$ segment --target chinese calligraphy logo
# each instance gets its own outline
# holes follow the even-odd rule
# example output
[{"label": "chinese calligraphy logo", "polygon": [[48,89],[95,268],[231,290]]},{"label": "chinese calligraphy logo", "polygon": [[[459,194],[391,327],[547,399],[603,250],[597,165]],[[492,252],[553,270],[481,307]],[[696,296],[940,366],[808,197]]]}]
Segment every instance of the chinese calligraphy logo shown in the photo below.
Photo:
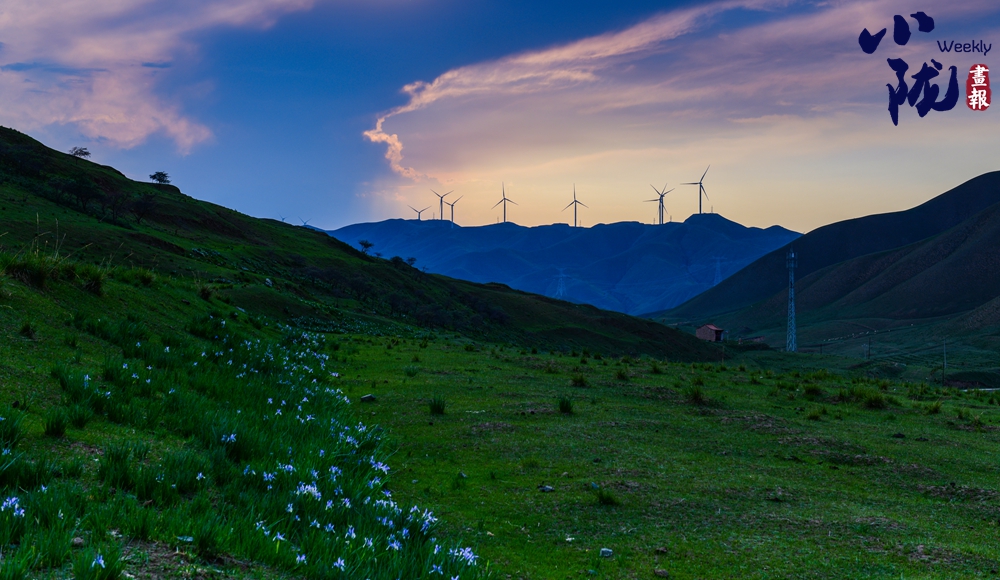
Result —
[{"label": "chinese calligraphy logo", "polygon": [[[901,58],[887,58],[888,65],[896,73],[897,85],[887,84],[889,99],[888,108],[893,125],[898,126],[899,106],[906,104],[916,108],[918,115],[922,118],[932,110],[939,111],[947,111],[953,109],[958,102],[959,94],[957,78],[957,67],[949,66],[950,76],[948,87],[943,98],[939,101],[940,87],[932,82],[943,69],[943,65],[931,58],[931,67],[925,62],[917,73],[909,77],[914,80],[912,87],[908,85],[905,75],[910,66]],[[867,54],[873,54],[878,48],[887,31],[886,27],[873,36],[866,27],[861,33],[858,40],[860,47]],[[900,15],[894,15],[893,41],[900,46],[906,45],[910,40],[911,32],[908,21]],[[928,33],[934,30],[934,19],[921,11],[910,15],[917,23],[919,32]]]}]

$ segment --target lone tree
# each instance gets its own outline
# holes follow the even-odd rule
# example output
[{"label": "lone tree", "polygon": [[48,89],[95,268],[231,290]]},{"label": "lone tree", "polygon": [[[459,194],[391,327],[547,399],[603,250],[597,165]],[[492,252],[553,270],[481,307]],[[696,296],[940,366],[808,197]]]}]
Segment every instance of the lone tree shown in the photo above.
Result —
[{"label": "lone tree", "polygon": [[405,261],[407,265],[413,267],[415,263],[418,260],[414,257],[407,257]]},{"label": "lone tree", "polygon": [[87,158],[91,156],[91,154],[86,147],[72,147],[68,153],[72,156],[79,158]]},{"label": "lone tree", "polygon": [[361,240],[358,242],[363,254],[367,255],[369,251],[374,245],[373,243],[367,240]]},{"label": "lone tree", "polygon": [[162,171],[157,171],[149,176],[152,181],[159,184],[169,184],[170,180],[168,174]]}]

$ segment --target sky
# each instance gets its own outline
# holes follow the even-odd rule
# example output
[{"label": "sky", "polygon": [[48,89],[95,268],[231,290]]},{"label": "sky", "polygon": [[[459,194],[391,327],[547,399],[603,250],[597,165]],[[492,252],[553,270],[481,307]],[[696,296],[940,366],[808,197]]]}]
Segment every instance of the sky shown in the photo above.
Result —
[{"label": "sky", "polygon": [[[517,204],[508,206],[508,219],[527,226],[571,221],[575,186],[581,224],[656,220],[655,188],[675,189],[664,198],[669,219],[680,222],[699,210],[697,180],[707,169],[704,208],[749,226],[781,225],[802,232],[842,219],[913,207],[983,172],[1000,169],[999,111],[971,111],[964,102],[970,66],[1000,62],[1000,5],[991,0],[925,4],[895,0],[549,1],[421,0],[3,0],[0,4],[0,124],[21,130],[55,148],[88,147],[94,161],[116,167],[135,180],[163,170],[185,193],[253,215],[332,229],[358,222],[417,217],[410,208],[428,208],[423,218],[439,217],[438,193],[452,192],[457,224],[488,225],[501,219],[501,190]],[[954,65],[960,96],[953,109],[920,115],[908,102],[899,107],[898,127],[890,119],[888,86],[898,82],[887,58],[907,62],[906,82],[932,58],[941,64],[938,101],[943,100]],[[873,33],[889,29],[874,54],[862,52],[858,39],[864,28]],[[893,41],[897,13],[912,32],[905,46]],[[952,41],[990,49],[989,53],[940,51]],[[917,10],[934,19],[933,31],[918,30]]]}]

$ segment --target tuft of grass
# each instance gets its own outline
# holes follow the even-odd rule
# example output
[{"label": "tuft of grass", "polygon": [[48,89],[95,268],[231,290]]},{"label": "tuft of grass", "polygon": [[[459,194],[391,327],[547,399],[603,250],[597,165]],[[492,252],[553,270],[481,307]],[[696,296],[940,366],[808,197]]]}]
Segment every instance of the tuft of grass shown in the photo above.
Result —
[{"label": "tuft of grass", "polygon": [[598,504],[604,506],[616,506],[620,505],[620,501],[617,498],[611,491],[600,488],[596,490],[596,499]]},{"label": "tuft of grass", "polygon": [[925,411],[929,415],[939,414],[942,409],[942,401],[939,400],[932,403],[928,404]]},{"label": "tuft of grass", "polygon": [[5,416],[0,416],[0,449],[9,450],[13,451],[24,436],[22,425],[24,417],[23,413],[16,411],[11,411]]},{"label": "tuft of grass", "polygon": [[106,276],[106,271],[100,267],[90,264],[80,264],[77,269],[76,273],[82,288],[87,291],[98,296],[102,296],[104,291],[104,284]]},{"label": "tuft of grass", "polygon": [[820,398],[825,395],[825,391],[819,386],[814,384],[809,384],[804,387],[804,393],[805,397],[811,400],[815,400]]},{"label": "tuft of grass", "polygon": [[587,387],[588,383],[587,379],[581,374],[576,374],[571,379],[571,385],[575,387]]},{"label": "tuft of grass", "polygon": [[61,407],[54,407],[49,410],[44,419],[44,432],[46,436],[60,438],[64,436],[69,422],[69,416],[65,408]]},{"label": "tuft of grass", "polygon": [[30,340],[36,340],[36,331],[34,327],[30,321],[25,321],[22,325],[19,330],[19,334],[24,337]]},{"label": "tuft of grass", "polygon": [[558,404],[559,412],[565,414],[573,414],[573,404],[570,398],[565,396],[561,396],[558,400]]},{"label": "tuft of grass", "polygon": [[630,378],[627,367],[623,367],[625,368],[620,368],[616,370],[614,375],[617,380],[624,381],[629,381]]},{"label": "tuft of grass", "polygon": [[121,553],[119,547],[110,545],[95,549],[87,549],[80,552],[73,558],[72,569],[74,580],[117,580],[121,577],[124,570],[124,563],[121,559]]},{"label": "tuft of grass", "polygon": [[700,406],[707,405],[709,400],[702,387],[696,383],[684,389],[683,393],[687,401],[692,404]]},{"label": "tuft of grass", "polygon": [[659,365],[657,361],[652,361],[650,368],[650,373],[656,375],[663,374],[663,368]]},{"label": "tuft of grass", "polygon": [[403,371],[406,376],[412,378],[416,376],[420,372],[420,368],[416,366],[412,365],[408,365],[403,367]]},{"label": "tuft of grass", "polygon": [[817,421],[821,421],[822,415],[826,414],[826,409],[821,407],[815,407],[810,410],[806,416],[807,420]]},{"label": "tuft of grass", "polygon": [[446,402],[443,397],[435,396],[429,402],[429,409],[431,415],[444,415],[445,413]]},{"label": "tuft of grass", "polygon": [[71,426],[76,429],[84,429],[89,421],[93,418],[94,414],[89,406],[82,404],[75,404],[68,409],[67,416],[68,420]]}]

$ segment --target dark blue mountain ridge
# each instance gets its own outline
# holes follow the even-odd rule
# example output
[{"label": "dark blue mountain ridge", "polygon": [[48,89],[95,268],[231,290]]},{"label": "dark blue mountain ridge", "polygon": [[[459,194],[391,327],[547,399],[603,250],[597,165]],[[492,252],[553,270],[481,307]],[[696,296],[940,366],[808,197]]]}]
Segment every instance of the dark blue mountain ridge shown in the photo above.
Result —
[{"label": "dark blue mountain ridge", "polygon": [[684,221],[658,225],[624,222],[576,228],[563,224],[529,227],[508,223],[463,227],[441,220],[393,220],[356,224],[326,233],[356,247],[361,239],[374,243],[373,251],[387,258],[394,256],[417,258],[416,266],[441,275],[482,283],[499,282],[516,289],[636,315],[672,308],[703,292],[761,256],[798,238],[800,234],[775,225],[768,228],[745,227],[716,214],[693,215]]}]

